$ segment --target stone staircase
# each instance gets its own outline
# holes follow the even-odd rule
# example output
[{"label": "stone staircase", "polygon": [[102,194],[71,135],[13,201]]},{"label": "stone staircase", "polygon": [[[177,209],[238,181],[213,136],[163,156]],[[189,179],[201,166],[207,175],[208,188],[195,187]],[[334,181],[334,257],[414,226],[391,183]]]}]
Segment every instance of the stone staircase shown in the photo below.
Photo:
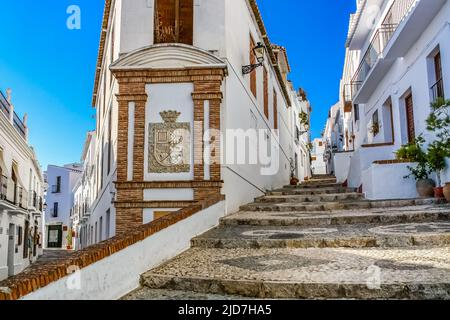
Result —
[{"label": "stone staircase", "polygon": [[356,190],[339,186],[333,176],[317,176],[297,187],[287,186],[256,199],[254,203],[243,206],[240,212],[222,219],[219,227],[193,239],[191,249],[161,266],[142,275],[141,280],[142,288],[123,299],[228,299],[253,298],[360,299],[450,299],[450,206],[436,203],[434,199],[367,201]]}]

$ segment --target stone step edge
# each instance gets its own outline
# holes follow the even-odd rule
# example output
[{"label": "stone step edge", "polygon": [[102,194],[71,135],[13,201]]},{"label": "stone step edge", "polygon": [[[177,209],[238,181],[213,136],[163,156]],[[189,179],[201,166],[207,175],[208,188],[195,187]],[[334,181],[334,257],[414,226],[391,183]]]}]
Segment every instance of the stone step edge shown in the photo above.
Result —
[{"label": "stone step edge", "polygon": [[247,249],[272,248],[304,249],[313,248],[395,248],[434,247],[441,247],[450,245],[450,234],[442,234],[440,235],[416,235],[368,236],[345,236],[333,238],[299,239],[275,239],[227,238],[208,238],[196,237],[191,240],[191,247],[195,248],[212,249],[234,249],[238,248]]},{"label": "stone step edge", "polygon": [[[362,193],[358,193],[354,192],[355,193],[343,193],[333,194],[311,195],[267,195],[255,198],[254,201],[258,203],[266,203],[279,202],[277,203],[295,202],[295,200],[300,200],[304,198],[311,199],[317,201],[302,201],[308,203],[321,202],[319,201],[335,202],[341,200],[347,200],[342,198],[351,198],[351,200],[358,200],[358,198],[363,199],[364,195]],[[336,197],[334,199],[326,199],[326,198]],[[340,197],[341,199],[335,199]],[[261,201],[265,199],[267,201]],[[286,201],[288,200],[294,200],[292,201]]]},{"label": "stone step edge", "polygon": [[[359,200],[352,199],[348,201],[335,201],[325,202],[321,205],[314,202],[284,202],[282,206],[276,207],[277,202],[269,203],[254,202],[240,207],[240,211],[271,212],[283,212],[290,207],[284,204],[288,203],[292,207],[299,206],[299,212],[306,211],[310,208],[316,206],[323,206],[323,209],[318,209],[318,211],[324,211],[329,212],[334,210],[357,209],[374,209],[391,208],[409,206],[432,205],[444,204],[445,200],[430,198],[426,198],[424,199],[406,199],[394,200],[396,199],[388,200]],[[254,207],[259,207],[276,208],[276,210],[261,210]],[[361,207],[364,205],[370,205],[367,207]],[[295,210],[287,210],[289,211],[294,211]],[[331,206],[336,206],[332,208]]]},{"label": "stone step edge", "polygon": [[450,212],[440,212],[418,211],[417,212],[401,213],[371,213],[359,215],[354,215],[330,216],[329,215],[308,217],[297,217],[269,218],[261,217],[261,219],[248,219],[241,217],[232,218],[232,216],[221,218],[219,225],[224,226],[242,225],[253,226],[322,226],[337,225],[360,224],[406,223],[423,222],[429,222],[435,220],[443,220],[450,219]]},{"label": "stone step edge", "polygon": [[155,273],[149,272],[142,275],[140,281],[141,285],[153,289],[164,289],[169,290],[192,291],[197,293],[235,295],[265,299],[315,299],[319,298],[330,299],[342,298],[357,299],[450,299],[450,283],[413,283],[383,284],[378,288],[371,288],[366,284],[358,283],[354,284],[348,283],[306,283],[282,281],[244,280],[237,280],[213,278],[185,277],[162,275]]}]

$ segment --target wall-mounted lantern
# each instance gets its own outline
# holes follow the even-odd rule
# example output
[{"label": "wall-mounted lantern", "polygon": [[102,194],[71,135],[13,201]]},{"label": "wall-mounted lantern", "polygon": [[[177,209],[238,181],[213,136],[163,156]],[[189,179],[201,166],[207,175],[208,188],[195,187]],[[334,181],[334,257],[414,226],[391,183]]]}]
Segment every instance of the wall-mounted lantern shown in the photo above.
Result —
[{"label": "wall-mounted lantern", "polygon": [[257,64],[253,64],[245,66],[242,67],[242,71],[244,75],[250,73],[257,68],[261,66],[263,66],[263,64],[265,57],[265,46],[260,42],[258,42],[257,46],[253,47],[253,52],[258,62]]}]

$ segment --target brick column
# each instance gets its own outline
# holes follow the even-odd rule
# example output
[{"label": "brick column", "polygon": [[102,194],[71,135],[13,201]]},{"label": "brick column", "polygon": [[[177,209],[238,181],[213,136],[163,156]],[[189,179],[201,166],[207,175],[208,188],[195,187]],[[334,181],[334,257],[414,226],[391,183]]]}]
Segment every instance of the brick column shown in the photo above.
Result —
[{"label": "brick column", "polygon": [[[127,82],[128,78],[122,79],[119,78],[119,93],[117,96],[119,107],[118,126],[117,169],[117,183],[122,183],[127,182],[128,174],[128,138],[129,130],[128,126],[129,120],[129,106],[131,102],[135,104],[134,132],[133,171],[133,181],[143,181],[144,163],[145,125],[145,106],[148,98],[145,89],[145,83],[131,83]],[[140,208],[128,207],[116,207],[116,233],[118,234],[142,225],[143,217],[143,210]],[[143,201],[143,190],[117,188],[117,201]]]},{"label": "brick column", "polygon": [[[221,81],[194,81],[194,91],[192,95],[194,102],[194,121],[202,121],[196,124],[194,142],[194,159],[195,163],[194,172],[194,180],[204,180],[204,153],[205,147],[203,138],[204,132],[203,128],[205,100],[209,102],[209,130],[220,130],[220,105],[223,96],[220,89]],[[210,181],[221,181],[221,173],[220,158],[221,154],[220,145],[220,136],[214,136],[210,145],[211,153],[209,156],[210,160]],[[200,200],[204,199],[210,195],[220,193],[220,188],[194,188],[195,194],[195,200]]]}]

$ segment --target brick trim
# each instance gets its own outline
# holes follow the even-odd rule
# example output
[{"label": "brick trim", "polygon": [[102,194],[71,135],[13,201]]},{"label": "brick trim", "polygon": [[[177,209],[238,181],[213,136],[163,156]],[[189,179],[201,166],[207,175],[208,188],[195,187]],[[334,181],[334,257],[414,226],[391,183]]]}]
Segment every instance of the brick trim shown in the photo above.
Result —
[{"label": "brick trim", "polygon": [[17,300],[52,283],[69,275],[69,268],[77,267],[82,269],[118,252],[147,238],[220,202],[226,199],[221,195],[216,195],[199,202],[147,224],[143,225],[98,244],[82,250],[71,253],[66,259],[49,262],[43,265],[38,265],[32,266],[24,272],[0,282],[0,300]]},{"label": "brick trim", "polygon": [[130,209],[135,208],[133,209],[140,208],[142,209],[147,208],[183,208],[191,206],[196,201],[116,201],[115,204],[116,209]]},{"label": "brick trim", "polygon": [[392,146],[395,144],[392,142],[388,143],[384,143],[370,144],[364,144],[363,143],[362,148],[371,148],[387,146]]},{"label": "brick trim", "polygon": [[412,161],[408,160],[376,160],[378,161],[374,161],[373,164],[383,165],[392,164],[398,164],[409,163],[413,163]]},{"label": "brick trim", "polygon": [[166,189],[171,188],[175,189],[186,188],[213,188],[222,187],[223,181],[221,180],[210,180],[212,181],[205,180],[201,180],[195,181],[152,181],[148,182],[144,181],[140,182],[116,182],[116,189],[128,189],[126,190],[134,189]]}]

